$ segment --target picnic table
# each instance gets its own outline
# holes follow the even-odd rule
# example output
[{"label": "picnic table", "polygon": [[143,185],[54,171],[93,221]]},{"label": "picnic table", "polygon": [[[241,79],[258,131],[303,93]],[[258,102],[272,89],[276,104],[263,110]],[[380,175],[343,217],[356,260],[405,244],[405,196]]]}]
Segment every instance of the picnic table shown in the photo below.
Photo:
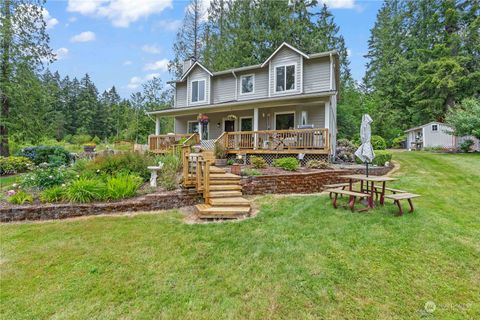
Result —
[{"label": "picnic table", "polygon": [[[380,204],[383,205],[385,197],[386,183],[388,181],[394,181],[398,179],[389,177],[381,176],[368,176],[361,174],[354,174],[350,175],[344,175],[339,177],[349,179],[349,191],[353,191],[353,184],[356,180],[361,182],[360,193],[369,193],[371,197],[368,197],[368,208],[374,208],[374,202],[373,198],[378,189],[380,189]],[[375,187],[375,183],[381,183],[381,190],[379,187]],[[364,184],[367,184],[365,189]]]}]

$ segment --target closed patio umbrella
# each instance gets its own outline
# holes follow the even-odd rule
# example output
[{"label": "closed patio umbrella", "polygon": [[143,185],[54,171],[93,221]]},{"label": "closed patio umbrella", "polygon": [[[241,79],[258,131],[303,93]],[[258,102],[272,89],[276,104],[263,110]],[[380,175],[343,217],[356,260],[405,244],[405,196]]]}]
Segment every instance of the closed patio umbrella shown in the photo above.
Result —
[{"label": "closed patio umbrella", "polygon": [[366,175],[368,178],[368,163],[374,159],[375,155],[373,148],[371,144],[371,124],[373,120],[367,113],[362,116],[362,121],[360,129],[360,136],[362,144],[360,146],[354,154],[366,164]]}]

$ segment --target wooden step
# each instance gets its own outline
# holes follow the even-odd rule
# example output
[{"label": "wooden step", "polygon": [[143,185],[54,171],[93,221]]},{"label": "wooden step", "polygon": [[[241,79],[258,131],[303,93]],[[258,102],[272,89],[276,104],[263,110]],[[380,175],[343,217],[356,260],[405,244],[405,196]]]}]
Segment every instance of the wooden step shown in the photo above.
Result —
[{"label": "wooden step", "polygon": [[232,191],[210,191],[209,196],[212,198],[217,198],[234,197],[241,197],[243,192],[236,190]]},{"label": "wooden step", "polygon": [[214,207],[210,205],[206,204],[200,204],[195,206],[196,214],[201,218],[233,218],[250,214],[250,207]]},{"label": "wooden step", "polygon": [[229,173],[222,173],[224,174],[218,173],[213,173],[209,175],[211,181],[212,180],[240,180],[240,176]]},{"label": "wooden step", "polygon": [[210,174],[221,174],[226,173],[225,169],[220,168],[215,166],[210,166]]},{"label": "wooden step", "polygon": [[209,203],[213,206],[223,207],[234,206],[245,207],[250,206],[250,201],[242,197],[230,197],[228,198],[213,198],[209,199]]},{"label": "wooden step", "polygon": [[228,185],[231,186],[239,186],[240,181],[238,180],[210,180],[210,186]]},{"label": "wooden step", "polygon": [[237,190],[241,191],[243,187],[237,184],[230,184],[228,185],[224,184],[220,184],[218,185],[211,185],[210,187],[210,191],[226,191]]}]

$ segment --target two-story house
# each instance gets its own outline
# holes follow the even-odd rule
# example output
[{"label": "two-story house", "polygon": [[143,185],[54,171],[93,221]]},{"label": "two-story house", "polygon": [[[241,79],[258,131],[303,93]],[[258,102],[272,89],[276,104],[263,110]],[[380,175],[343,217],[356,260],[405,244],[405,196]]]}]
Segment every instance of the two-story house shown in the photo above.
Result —
[{"label": "two-story house", "polygon": [[174,105],[169,109],[150,112],[157,119],[155,134],[149,137],[150,150],[156,152],[166,135],[160,136],[160,124],[159,117],[173,116],[175,136],[180,137],[197,134],[205,146],[212,145],[214,141],[223,143],[228,154],[252,154],[271,155],[288,154],[296,156],[300,154],[302,158],[325,158],[334,153],[336,140],[337,99],[339,88],[339,57],[337,51],[307,54],[284,42],[261,64],[214,72],[209,70],[198,61],[185,61],[182,78],[170,82],[175,88]]}]

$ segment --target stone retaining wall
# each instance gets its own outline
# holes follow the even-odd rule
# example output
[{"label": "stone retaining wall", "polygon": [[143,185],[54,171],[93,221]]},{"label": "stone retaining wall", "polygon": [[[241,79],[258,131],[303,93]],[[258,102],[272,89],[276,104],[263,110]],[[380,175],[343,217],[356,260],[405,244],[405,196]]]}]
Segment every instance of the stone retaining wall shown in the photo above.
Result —
[{"label": "stone retaining wall", "polygon": [[0,208],[0,222],[9,222],[27,220],[37,220],[60,219],[83,216],[125,212],[163,210],[195,205],[201,202],[201,198],[195,193],[193,194],[186,191],[177,191],[175,192],[170,192],[151,194],[136,198],[115,202],[80,204],[67,203],[57,204],[45,204],[17,206],[5,208]]},{"label": "stone retaining wall", "polygon": [[[340,176],[350,174],[364,174],[365,169],[358,168],[354,169],[324,170],[321,171],[308,173],[294,173],[279,175],[272,175],[245,177],[241,179],[241,183],[244,195],[253,195],[279,193],[311,193],[323,191],[324,185],[336,183],[347,182],[345,178],[340,178]],[[369,173],[373,175],[383,175],[389,172],[394,167],[377,167],[369,169]]]}]

